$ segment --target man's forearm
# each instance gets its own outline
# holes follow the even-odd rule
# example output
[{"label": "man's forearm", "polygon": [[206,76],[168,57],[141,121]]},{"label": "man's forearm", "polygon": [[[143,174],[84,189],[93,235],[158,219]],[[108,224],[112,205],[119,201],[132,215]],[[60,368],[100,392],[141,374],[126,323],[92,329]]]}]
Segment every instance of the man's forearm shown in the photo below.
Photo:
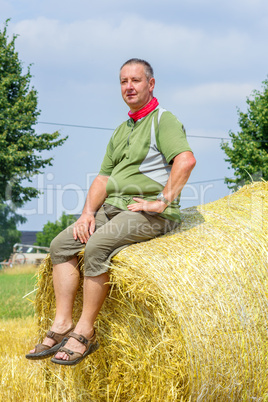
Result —
[{"label": "man's forearm", "polygon": [[192,153],[189,151],[181,153],[174,158],[172,167],[170,175],[167,183],[163,190],[163,194],[166,199],[171,202],[180,194],[184,186],[187,182],[190,175],[196,163],[196,161]]},{"label": "man's forearm", "polygon": [[88,192],[84,208],[82,214],[93,215],[95,214],[104,202],[107,196],[106,187],[109,177],[107,176],[98,175],[94,180]]},{"label": "man's forearm", "polygon": [[[169,202],[171,202],[179,195],[187,181],[193,168],[195,167],[196,161],[191,151],[187,151],[180,154],[176,156],[173,160],[173,164],[169,178],[167,183],[162,192],[165,198]],[[141,211],[150,212],[162,213],[165,209],[167,207],[167,203],[162,200],[158,199],[155,201],[147,201],[141,198],[137,197],[133,197],[133,200],[137,202],[127,206],[128,210],[135,212]]]}]

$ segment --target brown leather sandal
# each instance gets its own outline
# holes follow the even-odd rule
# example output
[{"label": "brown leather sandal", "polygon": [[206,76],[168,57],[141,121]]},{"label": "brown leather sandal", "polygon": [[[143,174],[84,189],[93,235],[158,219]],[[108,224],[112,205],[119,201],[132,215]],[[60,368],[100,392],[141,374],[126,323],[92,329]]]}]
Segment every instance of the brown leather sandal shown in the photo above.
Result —
[{"label": "brown leather sandal", "polygon": [[42,343],[35,346],[35,351],[34,353],[30,353],[25,356],[27,359],[36,360],[48,358],[57,352],[57,350],[67,342],[69,333],[75,328],[72,325],[72,327],[62,334],[57,333],[49,330],[46,335],[46,337],[53,339],[56,343],[55,345],[51,347],[47,345],[42,344]]},{"label": "brown leather sandal", "polygon": [[89,339],[85,338],[83,335],[79,335],[73,332],[72,331],[69,335],[69,339],[71,337],[77,340],[81,343],[86,346],[86,351],[82,354],[78,352],[75,352],[69,349],[61,346],[57,352],[62,352],[66,353],[69,357],[69,359],[68,360],[58,359],[54,357],[50,360],[54,363],[62,365],[75,365],[82,361],[82,360],[90,354],[94,352],[99,348],[99,344],[96,339],[96,333],[94,329],[94,333],[93,336]]}]

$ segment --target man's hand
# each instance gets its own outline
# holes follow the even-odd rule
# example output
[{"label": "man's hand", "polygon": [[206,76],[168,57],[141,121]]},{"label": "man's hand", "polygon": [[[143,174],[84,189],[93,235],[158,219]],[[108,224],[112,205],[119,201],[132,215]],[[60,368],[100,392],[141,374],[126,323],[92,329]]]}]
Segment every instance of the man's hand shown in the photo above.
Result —
[{"label": "man's hand", "polygon": [[128,210],[129,210],[133,212],[143,211],[147,212],[162,213],[165,209],[167,206],[164,202],[159,200],[153,201],[147,201],[141,198],[135,197],[133,197],[133,200],[136,201],[136,204],[132,204],[127,206]]},{"label": "man's hand", "polygon": [[95,219],[94,215],[88,214],[82,214],[79,219],[75,222],[73,230],[73,236],[75,240],[79,239],[82,243],[87,243],[88,240],[90,236],[94,233],[95,227]]},{"label": "man's hand", "polygon": [[87,243],[90,237],[94,233],[95,227],[95,214],[99,209],[104,202],[107,196],[106,190],[106,186],[109,178],[108,176],[97,175],[89,189],[83,211],[80,217],[74,225],[73,233],[73,237],[75,240],[79,239],[83,243]]}]

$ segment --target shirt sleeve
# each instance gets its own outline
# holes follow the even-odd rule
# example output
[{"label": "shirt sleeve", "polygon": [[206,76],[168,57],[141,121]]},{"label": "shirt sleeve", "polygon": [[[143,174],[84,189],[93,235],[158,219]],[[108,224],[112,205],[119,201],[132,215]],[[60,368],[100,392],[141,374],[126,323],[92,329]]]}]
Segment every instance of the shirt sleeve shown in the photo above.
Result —
[{"label": "shirt sleeve", "polygon": [[171,112],[165,111],[161,116],[158,128],[157,145],[159,150],[165,157],[168,163],[177,155],[183,152],[188,151],[192,151],[188,143],[185,130],[182,124]]},{"label": "shirt sleeve", "polygon": [[106,151],[102,164],[101,163],[101,168],[99,172],[100,175],[109,176],[110,176],[114,167],[113,157],[113,136],[112,136],[107,146]]}]

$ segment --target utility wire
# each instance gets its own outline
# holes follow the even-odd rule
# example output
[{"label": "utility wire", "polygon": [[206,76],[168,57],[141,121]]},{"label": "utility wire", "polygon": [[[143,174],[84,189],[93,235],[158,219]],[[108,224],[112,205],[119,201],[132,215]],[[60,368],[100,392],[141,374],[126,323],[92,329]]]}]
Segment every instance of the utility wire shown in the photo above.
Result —
[{"label": "utility wire", "polygon": [[[45,122],[41,122],[41,121],[36,124],[52,125],[59,126],[71,127],[80,128],[90,129],[103,130],[113,131],[115,130],[114,128],[100,127],[94,126],[90,126],[71,124],[61,123]],[[231,141],[232,139],[233,138],[209,136],[193,135],[187,135],[187,137],[197,138],[212,139],[223,140],[227,141]],[[266,140],[250,139],[250,141],[255,142],[263,143],[267,143],[268,141]]]},{"label": "utility wire", "polygon": [[92,129],[105,130],[114,131],[114,129],[112,128],[97,127],[91,126],[78,125],[72,124],[59,123],[45,122],[38,122],[38,124],[44,124],[48,125],[63,126],[71,127],[82,128]]},{"label": "utility wire", "polygon": [[[72,127],[76,128],[93,129],[98,130],[113,131],[116,129],[112,128],[103,127],[91,126],[83,125],[71,124],[61,123],[49,122],[45,122],[40,121],[35,123],[37,124],[52,125],[57,126]],[[232,141],[232,138],[222,137],[209,136],[193,135],[187,135],[187,137],[197,138],[210,139],[223,140],[228,141]],[[266,145],[268,141],[266,140],[251,139],[249,140],[251,142],[266,143]],[[12,121],[23,121],[20,119],[15,119]],[[244,140],[242,141],[247,142],[249,142],[245,140]],[[5,120],[1,118],[0,118],[0,120]]]},{"label": "utility wire", "polygon": [[[62,188],[58,188],[53,187],[49,188],[38,188],[38,190],[43,191],[84,191],[82,192],[88,191],[88,189],[82,188],[79,189],[75,188],[76,189],[68,188],[66,189]],[[218,178],[220,179],[215,179],[200,181],[188,183],[186,184],[189,185],[198,184],[207,183],[219,181],[223,181],[225,179],[223,178]]]},{"label": "utility wire", "polygon": [[[90,129],[105,130],[113,131],[116,129],[110,128],[98,127],[92,126],[88,126],[71,124],[59,123],[45,122],[41,122],[41,121],[37,123],[39,124],[52,125],[58,126],[62,126],[80,128]],[[214,139],[227,140],[227,141],[231,140],[230,138],[222,137],[201,136],[193,135],[187,135],[187,137],[203,138],[210,139]]]}]

